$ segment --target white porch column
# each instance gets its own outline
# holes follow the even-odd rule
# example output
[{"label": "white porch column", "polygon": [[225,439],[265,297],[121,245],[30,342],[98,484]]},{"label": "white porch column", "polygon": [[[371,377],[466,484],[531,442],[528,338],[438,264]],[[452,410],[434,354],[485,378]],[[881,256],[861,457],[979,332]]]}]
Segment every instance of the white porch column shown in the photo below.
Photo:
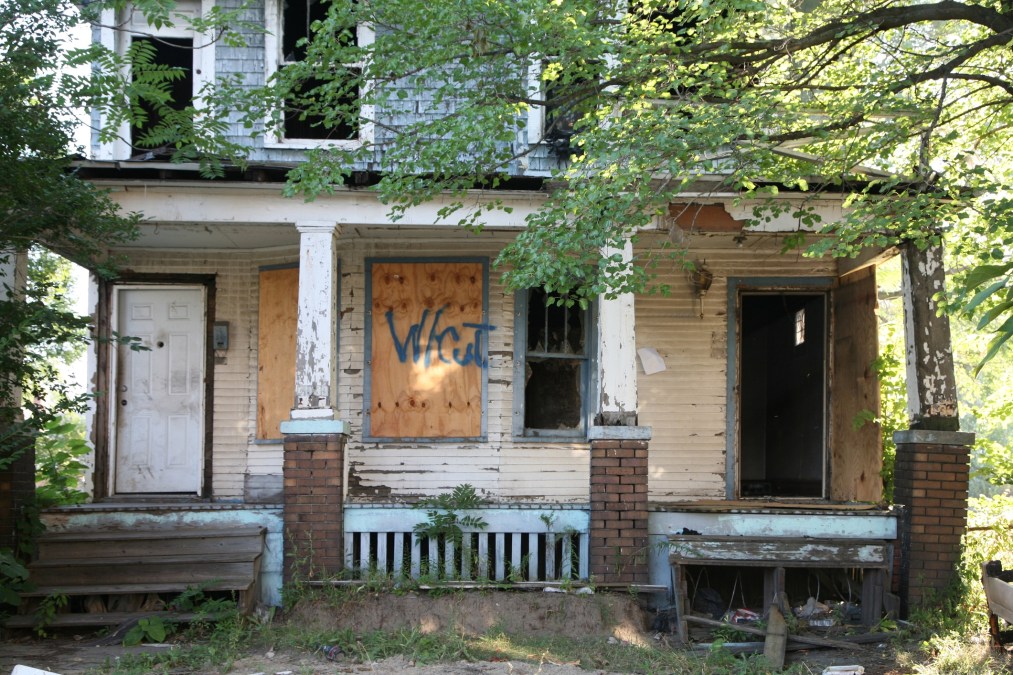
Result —
[{"label": "white porch column", "polygon": [[944,290],[945,280],[942,245],[931,245],[921,251],[911,243],[904,247],[902,262],[902,284],[905,318],[908,411],[912,429],[930,429],[946,431],[957,431],[959,427],[955,376],[948,315],[939,313],[934,296]]},{"label": "white porch column", "polygon": [[328,221],[298,221],[296,227],[300,234],[300,260],[296,346],[295,402],[291,414],[292,419],[335,419],[337,379],[338,314],[338,278],[336,244],[340,229],[337,223]]},{"label": "white porch column", "polygon": [[[626,293],[612,299],[601,296],[598,303],[598,376],[600,392],[598,425],[636,425],[637,399],[637,379],[634,298],[632,293]],[[621,252],[624,262],[632,261],[632,244],[628,239],[623,249],[605,248],[602,255],[609,256]]]}]

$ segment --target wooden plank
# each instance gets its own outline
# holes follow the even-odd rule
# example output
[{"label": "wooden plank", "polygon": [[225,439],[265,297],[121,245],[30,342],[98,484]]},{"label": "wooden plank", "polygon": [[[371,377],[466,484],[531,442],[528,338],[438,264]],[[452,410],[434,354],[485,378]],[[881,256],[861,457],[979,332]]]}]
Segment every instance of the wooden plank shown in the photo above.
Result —
[{"label": "wooden plank", "polygon": [[[799,642],[816,646],[838,648],[853,651],[863,651],[862,647],[852,642],[806,635],[793,635],[789,639]],[[766,636],[766,631],[743,624],[735,624],[692,615],[685,616],[686,621],[712,627],[729,628],[749,634]]]},{"label": "wooden plank", "polygon": [[418,534],[412,531],[411,538],[411,555],[410,570],[412,578],[418,578],[421,574],[421,540]]},{"label": "wooden plank", "polygon": [[186,538],[176,539],[164,534],[157,539],[95,540],[39,543],[39,560],[102,559],[129,558],[158,558],[189,556],[198,559],[219,555],[243,555],[251,558],[261,553],[264,545],[263,536],[236,538]]},{"label": "wooden plank", "polygon": [[294,404],[296,350],[296,331],[298,307],[298,268],[261,270],[259,278],[257,381],[257,439],[282,439],[279,423],[288,419]]},{"label": "wooden plank", "polygon": [[481,263],[448,263],[378,262],[373,264],[371,277],[370,414],[370,434],[375,437],[406,438],[474,438],[480,436],[483,405],[482,390],[488,329],[476,328],[484,324],[484,269]]},{"label": "wooden plank", "polygon": [[864,570],[861,606],[862,612],[862,623],[866,626],[872,626],[879,622],[883,614],[884,579],[886,571],[878,569]]},{"label": "wooden plank", "polygon": [[254,561],[216,563],[199,566],[190,561],[184,563],[135,565],[79,565],[72,567],[55,566],[43,568],[32,568],[31,573],[32,579],[38,584],[46,586],[61,585],[72,586],[85,586],[95,584],[107,584],[124,579],[143,579],[144,583],[158,584],[163,583],[190,585],[197,585],[223,578],[253,578]]},{"label": "wooden plank", "polygon": [[831,383],[830,429],[831,495],[832,500],[876,502],[882,499],[882,441],[878,426],[870,423],[856,428],[854,421],[863,411],[878,415],[880,405],[877,375],[871,367],[878,355],[878,318],[876,314],[877,292],[875,267],[851,275],[834,291],[833,376]]},{"label": "wooden plank", "polygon": [[[192,583],[176,582],[139,582],[135,583],[99,584],[82,584],[78,585],[63,583],[48,585],[41,585],[30,591],[23,591],[18,594],[24,597],[45,597],[51,595],[120,595],[146,593],[167,593],[182,592],[196,585]],[[239,577],[219,578],[199,584],[200,588],[210,591],[247,591],[253,582],[250,576]]]},{"label": "wooden plank", "polygon": [[545,546],[544,550],[545,566],[545,576],[546,580],[555,580],[555,547],[556,535],[551,532],[545,534]]},{"label": "wooden plank", "polygon": [[136,555],[132,557],[113,557],[81,559],[77,558],[37,560],[29,564],[32,570],[58,567],[67,569],[90,567],[110,567],[121,573],[124,567],[144,567],[149,566],[156,567],[166,567],[174,565],[203,566],[241,562],[250,562],[262,554],[259,550],[253,553],[245,551],[236,552],[226,551],[215,551],[198,558],[188,555],[158,556],[150,558]]},{"label": "wooden plank", "polygon": [[258,526],[254,527],[171,529],[157,530],[89,530],[54,532],[46,532],[39,536],[39,544],[50,542],[89,541],[108,541],[113,540],[150,539],[157,540],[171,537],[175,540],[193,538],[218,538],[253,537],[266,533],[266,528]]},{"label": "wooden plank", "polygon": [[401,576],[404,568],[404,533],[396,532],[394,536],[393,565],[393,573],[395,577]]},{"label": "wooden plank", "polygon": [[892,565],[892,561],[888,556],[888,546],[885,542],[847,539],[817,539],[780,537],[762,538],[727,536],[670,535],[671,551],[670,558],[672,562],[746,566],[822,567],[875,567],[886,568]]},{"label": "wooden plank", "polygon": [[764,644],[764,655],[773,670],[778,671],[784,668],[785,652],[787,642],[788,628],[780,609],[775,605],[771,605],[768,614],[766,638]]},{"label": "wooden plank", "polygon": [[495,579],[499,581],[505,579],[505,534],[498,531],[495,535],[496,550],[495,555]]},{"label": "wooden plank", "polygon": [[799,511],[865,511],[879,509],[878,504],[847,502],[830,503],[824,502],[808,502],[798,501],[784,502],[757,500],[717,500],[699,499],[691,502],[679,503],[679,509],[689,511],[701,510],[706,511],[733,511],[740,510],[761,511],[767,509],[783,509]]}]

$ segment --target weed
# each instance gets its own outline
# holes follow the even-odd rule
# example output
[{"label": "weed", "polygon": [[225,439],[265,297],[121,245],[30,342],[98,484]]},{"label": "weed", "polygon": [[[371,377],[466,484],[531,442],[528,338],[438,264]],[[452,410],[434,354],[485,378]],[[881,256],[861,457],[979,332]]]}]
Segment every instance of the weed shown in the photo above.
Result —
[{"label": "weed", "polygon": [[166,637],[172,633],[173,628],[170,624],[166,624],[159,616],[141,618],[124,636],[123,643],[126,646],[134,646],[146,641],[160,643],[165,641]]}]

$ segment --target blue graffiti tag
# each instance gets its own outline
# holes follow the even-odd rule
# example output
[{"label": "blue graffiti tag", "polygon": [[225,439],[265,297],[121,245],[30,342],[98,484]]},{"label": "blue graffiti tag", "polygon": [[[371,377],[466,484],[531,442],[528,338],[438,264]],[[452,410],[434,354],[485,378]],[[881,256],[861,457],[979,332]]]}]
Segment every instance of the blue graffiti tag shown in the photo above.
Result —
[{"label": "blue graffiti tag", "polygon": [[[400,362],[405,364],[410,357],[413,363],[419,363],[420,358],[427,369],[431,363],[431,356],[434,352],[440,362],[448,364],[455,363],[461,366],[475,365],[483,369],[488,368],[488,360],[484,346],[485,337],[497,327],[491,324],[463,322],[459,329],[452,326],[440,329],[439,323],[446,305],[435,312],[429,324],[424,346],[422,341],[430,315],[430,309],[423,310],[420,321],[410,326],[403,341],[398,335],[394,323],[393,310],[388,310],[385,315],[391,336]],[[473,339],[460,350],[461,332],[466,329],[474,331]],[[449,359],[444,352],[444,344],[448,337]]]}]

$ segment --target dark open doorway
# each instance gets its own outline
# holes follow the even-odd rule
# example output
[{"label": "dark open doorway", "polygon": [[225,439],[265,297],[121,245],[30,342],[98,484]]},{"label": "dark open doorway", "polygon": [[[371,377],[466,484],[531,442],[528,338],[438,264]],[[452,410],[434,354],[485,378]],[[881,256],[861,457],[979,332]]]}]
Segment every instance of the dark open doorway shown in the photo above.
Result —
[{"label": "dark open doorway", "polygon": [[740,496],[759,496],[820,498],[825,496],[826,450],[827,295],[822,293],[778,292],[752,292],[741,295],[741,329],[739,410],[740,414]]}]

